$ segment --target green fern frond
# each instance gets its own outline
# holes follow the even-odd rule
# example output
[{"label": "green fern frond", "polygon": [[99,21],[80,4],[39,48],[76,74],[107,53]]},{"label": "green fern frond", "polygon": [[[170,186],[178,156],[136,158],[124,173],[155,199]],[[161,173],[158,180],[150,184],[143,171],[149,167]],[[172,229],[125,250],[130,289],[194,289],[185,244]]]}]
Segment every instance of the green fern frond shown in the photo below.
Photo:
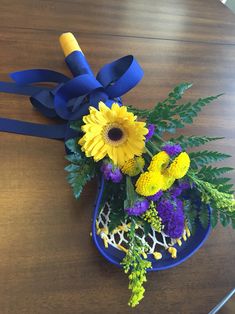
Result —
[{"label": "green fern frond", "polygon": [[196,117],[203,107],[209,104],[220,97],[220,96],[224,94],[220,94],[215,96],[210,96],[206,98],[200,98],[194,103],[189,102],[185,104],[182,104],[176,107],[174,111],[174,114],[179,116],[184,123],[191,123],[193,122],[193,118]]},{"label": "green fern frond", "polygon": [[156,124],[157,128],[156,132],[160,134],[164,132],[175,133],[176,129],[185,127],[186,124],[191,124],[202,108],[218,98],[223,94],[221,94],[204,98],[200,98],[194,103],[189,102],[184,104],[178,104],[178,101],[181,99],[184,92],[193,85],[189,83],[182,83],[174,88],[174,90],[170,92],[167,98],[161,102],[157,103],[157,105],[152,109],[136,109],[129,105],[129,110],[140,117],[146,120],[147,123],[152,124]]},{"label": "green fern frond", "polygon": [[217,189],[221,192],[228,193],[228,194],[232,194],[233,195],[234,193],[234,189],[233,191],[234,185],[232,184],[220,184]]},{"label": "green fern frond", "polygon": [[233,194],[233,184],[227,184],[230,182],[231,178],[223,177],[219,177],[222,175],[233,170],[235,170],[231,167],[221,167],[221,168],[209,166],[203,166],[199,171],[197,174],[198,178],[202,179],[216,186],[219,191],[231,194]]},{"label": "green fern frond", "polygon": [[207,228],[209,223],[209,216],[208,207],[207,205],[202,203],[201,206],[199,213],[199,220],[201,224],[204,227],[202,228]]},{"label": "green fern frond", "polygon": [[176,128],[183,128],[187,124],[191,124],[194,118],[196,117],[203,107],[209,104],[216,99],[222,95],[211,96],[206,98],[201,98],[197,100],[197,101],[193,103],[189,102],[185,104],[176,105],[178,104],[176,99],[170,103],[158,103],[151,112],[150,110],[148,117],[146,114],[147,123],[151,123],[156,125],[159,132],[167,132],[174,133]]},{"label": "green fern frond", "polygon": [[195,207],[193,202],[191,202],[191,200],[187,199],[189,200],[184,200],[184,212],[187,223],[187,225],[192,234],[194,234],[196,230],[196,223],[198,215],[198,213]]},{"label": "green fern frond", "polygon": [[72,121],[70,124],[70,128],[78,132],[81,132],[81,127],[84,123],[82,119],[80,120]]},{"label": "green fern frond", "polygon": [[70,163],[69,165],[65,167],[65,171],[69,173],[67,177],[67,181],[71,186],[72,187],[75,198],[77,199],[79,198],[82,191],[87,182],[91,180],[95,175],[95,163],[91,160],[93,159],[86,158],[84,154],[81,150],[79,145],[78,144],[78,140],[75,138],[66,141],[66,146],[72,154],[67,155],[66,158]]},{"label": "green fern frond", "polygon": [[189,154],[191,161],[191,167],[195,169],[199,169],[198,168],[210,163],[220,161],[225,159],[231,157],[230,155],[214,151],[210,151],[206,150],[204,151],[190,152]]},{"label": "green fern frond", "polygon": [[212,141],[223,139],[223,137],[216,137],[198,136],[186,136],[182,135],[176,138],[172,138],[168,141],[175,143],[180,144],[183,150],[186,150],[186,148],[191,147],[197,147],[203,145]]},{"label": "green fern frond", "polygon": [[182,83],[178,85],[169,93],[167,98],[161,102],[160,102],[152,109],[139,109],[132,106],[128,106],[128,110],[130,111],[139,117],[149,119],[150,116],[154,116],[155,114],[156,109],[159,111],[161,111],[163,116],[164,116],[164,111],[166,111],[170,108],[168,108],[169,104],[171,106],[175,105],[177,101],[181,99],[183,94],[185,93],[185,91],[192,87],[192,83]]},{"label": "green fern frond", "polygon": [[86,163],[81,166],[71,164],[64,169],[69,172],[67,179],[68,182],[71,186],[72,187],[75,198],[77,199],[79,198],[84,187],[95,175],[95,167],[90,163]]},{"label": "green fern frond", "polygon": [[[208,166],[204,166],[199,170],[198,175],[199,177],[203,179],[213,179],[218,177],[222,175],[235,169],[231,167],[218,167]],[[219,184],[221,184],[225,183],[230,179],[228,178],[227,178],[228,180],[221,181]],[[227,179],[225,178],[220,178],[223,179]]]},{"label": "green fern frond", "polygon": [[212,228],[215,228],[218,222],[218,210],[212,207],[211,209],[210,220]]},{"label": "green fern frond", "polygon": [[220,221],[223,226],[227,226],[230,222],[232,223],[235,218],[235,202],[234,195],[224,192],[220,191],[217,186],[204,180],[198,178],[196,173],[190,172],[188,174],[190,179],[196,186],[201,195],[200,198],[205,207],[206,204],[210,204],[212,209],[211,220],[212,226],[216,226],[219,217]]},{"label": "green fern frond", "polygon": [[192,85],[194,84],[185,82],[183,83],[182,83],[178,85],[174,88],[172,92],[170,92],[167,98],[164,102],[168,102],[172,103],[173,100],[177,100],[181,99],[183,95],[188,89],[192,87]]}]

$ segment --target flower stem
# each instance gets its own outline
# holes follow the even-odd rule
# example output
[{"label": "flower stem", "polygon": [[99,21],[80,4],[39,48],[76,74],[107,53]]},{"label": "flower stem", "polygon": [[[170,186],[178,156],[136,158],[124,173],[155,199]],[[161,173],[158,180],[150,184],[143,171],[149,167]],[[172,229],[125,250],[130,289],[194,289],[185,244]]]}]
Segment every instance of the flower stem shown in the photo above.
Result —
[{"label": "flower stem", "polygon": [[162,142],[165,143],[167,143],[163,138],[156,133],[154,135],[155,139],[156,138]]},{"label": "flower stem", "polygon": [[145,145],[145,149],[148,154],[152,159],[153,155]]}]

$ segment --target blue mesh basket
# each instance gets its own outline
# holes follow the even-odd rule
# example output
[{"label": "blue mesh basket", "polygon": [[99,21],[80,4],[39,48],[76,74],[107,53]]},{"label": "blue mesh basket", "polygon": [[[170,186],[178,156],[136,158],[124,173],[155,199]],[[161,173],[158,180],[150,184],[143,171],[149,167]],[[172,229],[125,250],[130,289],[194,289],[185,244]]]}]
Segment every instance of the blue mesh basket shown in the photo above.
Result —
[{"label": "blue mesh basket", "polygon": [[[206,240],[211,230],[210,222],[207,227],[208,228],[203,228],[198,220],[196,227],[196,232],[186,241],[180,246],[176,244],[175,246],[177,249],[177,258],[173,259],[169,253],[165,250],[161,250],[162,257],[159,261],[155,259],[152,254],[148,254],[148,258],[152,263],[152,268],[148,271],[164,270],[176,266],[180,264],[186,260],[196,252],[203,244]],[[110,262],[120,267],[121,267],[120,263],[126,254],[121,250],[109,245],[108,248],[106,248],[102,239],[97,233],[97,229],[96,222],[98,216],[103,193],[104,189],[104,179],[102,178],[99,185],[97,198],[93,213],[92,232],[92,236],[95,244],[101,254]],[[210,216],[210,208],[208,205],[208,211]]]}]

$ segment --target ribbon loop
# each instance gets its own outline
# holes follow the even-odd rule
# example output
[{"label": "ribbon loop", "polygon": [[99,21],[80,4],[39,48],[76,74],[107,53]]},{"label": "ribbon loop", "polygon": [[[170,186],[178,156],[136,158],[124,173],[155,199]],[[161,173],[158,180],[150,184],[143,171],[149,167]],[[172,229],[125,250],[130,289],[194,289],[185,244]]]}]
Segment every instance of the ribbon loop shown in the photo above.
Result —
[{"label": "ribbon loop", "polygon": [[[67,125],[58,126],[58,136],[56,136],[56,126],[45,126],[45,132],[42,125],[7,119],[0,119],[0,131],[11,132],[49,138],[66,138],[72,134],[69,128],[69,121],[79,119],[84,115],[88,113],[88,107],[91,105],[97,108],[99,101],[103,101],[110,108],[113,102],[118,102],[121,106],[121,96],[134,87],[143,78],[143,71],[138,63],[132,55],[126,56],[103,66],[95,78],[84,56],[81,52],[74,52],[66,58],[66,62],[75,77],[71,79],[64,75],[55,71],[43,69],[34,69],[15,72],[10,75],[14,82],[0,82],[0,91],[5,92],[26,95],[30,96],[30,100],[33,106],[44,115],[51,118],[58,117],[67,121]],[[36,86],[31,84],[39,83],[43,82],[57,83],[55,87]]]},{"label": "ribbon loop", "polygon": [[119,97],[126,93],[136,85],[142,78],[144,74],[143,70],[135,59],[132,55],[128,55],[117,60],[111,63],[107,64],[101,69],[97,75],[97,79],[104,87],[106,92],[111,99],[117,97]]},{"label": "ribbon loop", "polygon": [[30,97],[30,101],[33,106],[44,115],[47,117],[51,118],[55,118],[58,117],[58,116],[54,108],[54,95],[49,91],[45,90],[41,90],[41,91]]},{"label": "ribbon loop", "polygon": [[66,83],[59,89],[55,95],[54,103],[55,109],[58,115],[62,118],[66,120],[74,120],[80,118],[79,106],[75,112],[71,111],[67,106],[67,103],[72,99],[78,97],[87,95],[98,88],[102,88],[102,85],[92,76],[88,74],[84,74],[76,77],[72,79]]}]

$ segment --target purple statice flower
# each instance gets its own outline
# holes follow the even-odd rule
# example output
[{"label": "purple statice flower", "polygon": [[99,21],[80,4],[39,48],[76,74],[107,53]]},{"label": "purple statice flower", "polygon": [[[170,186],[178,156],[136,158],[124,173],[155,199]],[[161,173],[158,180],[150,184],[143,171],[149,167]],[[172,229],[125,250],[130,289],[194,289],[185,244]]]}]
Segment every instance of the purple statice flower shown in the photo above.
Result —
[{"label": "purple statice flower", "polygon": [[111,163],[103,163],[100,169],[104,174],[104,175],[108,175],[109,172],[112,171],[113,166],[112,165]]},{"label": "purple statice flower", "polygon": [[173,186],[169,191],[172,196],[172,197],[176,198],[176,197],[180,196],[183,190],[182,188],[176,185],[177,186]]},{"label": "purple statice flower", "polygon": [[146,141],[149,141],[152,137],[154,134],[155,128],[154,124],[149,124],[148,127],[148,133],[145,135]]},{"label": "purple statice flower", "polygon": [[149,207],[149,203],[145,198],[144,200],[138,201],[135,203],[133,207],[125,208],[125,210],[129,215],[136,216],[140,215],[147,211]]},{"label": "purple statice flower", "polygon": [[163,195],[163,191],[161,190],[160,190],[155,194],[153,195],[148,197],[148,200],[151,201],[155,201],[159,200],[162,195]]},{"label": "purple statice flower", "polygon": [[177,199],[173,200],[169,199],[161,199],[158,205],[157,209],[159,216],[162,220],[162,222],[164,226],[164,231],[169,237],[173,238],[177,238],[181,237],[184,229],[184,218],[183,207],[183,203],[181,200]]},{"label": "purple statice flower", "polygon": [[181,237],[184,229],[184,218],[183,207],[183,203],[181,200],[177,199],[176,202],[176,207],[177,209],[173,212],[171,220],[169,221],[167,225],[166,232],[171,238],[177,238]]},{"label": "purple statice flower", "polygon": [[113,165],[110,163],[103,163],[103,164],[100,169],[103,173],[104,177],[106,180],[110,180],[115,183],[119,183],[122,179],[122,174],[119,168],[113,168]]},{"label": "purple statice flower", "polygon": [[179,196],[186,190],[190,189],[191,187],[191,186],[188,180],[178,180],[169,191],[171,195],[173,198],[177,198]]},{"label": "purple statice flower", "polygon": [[178,186],[183,190],[191,189],[191,186],[189,181],[187,180],[178,180]]},{"label": "purple statice flower", "polygon": [[115,183],[119,183],[122,179],[123,177],[121,172],[119,168],[117,168],[110,173],[110,177],[111,181]]},{"label": "purple statice flower", "polygon": [[172,157],[177,155],[182,152],[182,147],[178,144],[169,144],[169,143],[165,145],[162,148],[162,150],[166,152],[168,155]]}]

